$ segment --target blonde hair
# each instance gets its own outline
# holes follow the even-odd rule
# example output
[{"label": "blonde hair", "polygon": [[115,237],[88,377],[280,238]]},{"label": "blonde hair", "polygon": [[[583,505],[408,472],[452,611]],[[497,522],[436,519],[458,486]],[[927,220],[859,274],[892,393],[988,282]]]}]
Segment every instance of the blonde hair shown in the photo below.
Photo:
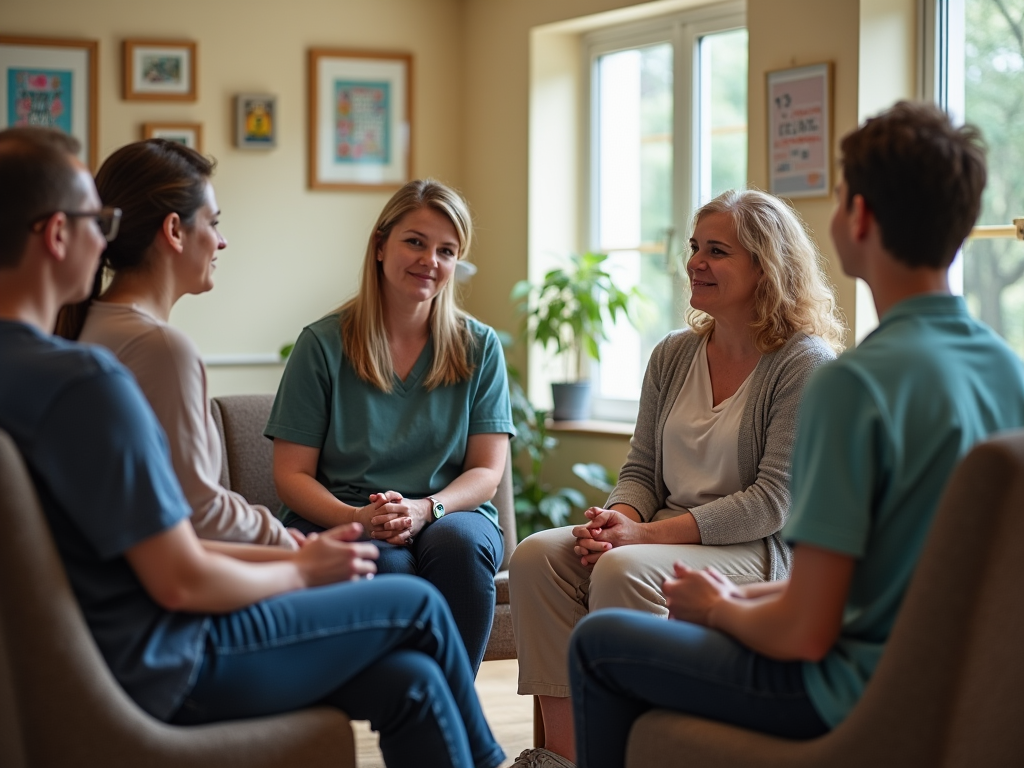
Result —
[{"label": "blonde hair", "polygon": [[[432,179],[407,182],[385,205],[369,238],[365,254],[359,293],[341,307],[341,331],[345,354],[360,378],[385,392],[393,391],[393,365],[384,322],[382,263],[377,260],[378,249],[387,239],[395,225],[407,214],[426,206],[444,214],[455,228],[459,243],[458,260],[465,259],[469,252],[472,236],[472,223],[467,204],[458,192]],[[424,382],[427,390],[469,379],[473,371],[468,352],[474,340],[466,325],[466,314],[457,307],[454,276],[440,289],[431,306],[430,327],[433,343],[433,360]]]},{"label": "blonde hair", "polygon": [[[825,275],[822,257],[797,213],[776,197],[757,190],[729,190],[700,208],[693,217],[693,229],[706,214],[728,213],[736,229],[737,239],[763,273],[755,291],[754,302],[755,319],[751,325],[755,345],[763,353],[777,350],[798,332],[821,337],[838,353],[845,348],[846,326],[838,311],[834,290]],[[700,335],[710,334],[714,327],[714,319],[705,313],[691,308],[687,313],[688,324]]]}]

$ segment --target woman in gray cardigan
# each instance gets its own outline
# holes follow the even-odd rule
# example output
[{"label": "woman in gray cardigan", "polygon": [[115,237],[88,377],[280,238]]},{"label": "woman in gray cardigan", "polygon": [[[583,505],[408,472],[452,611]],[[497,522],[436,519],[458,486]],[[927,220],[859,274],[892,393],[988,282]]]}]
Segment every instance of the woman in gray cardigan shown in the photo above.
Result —
[{"label": "woman in gray cardigan", "polygon": [[628,457],[605,507],[586,510],[587,524],[533,534],[517,547],[510,565],[511,607],[520,667],[519,693],[539,695],[545,726],[546,748],[525,751],[516,765],[571,767],[574,750],[566,657],[570,630],[589,611],[607,607],[628,607],[668,616],[660,586],[678,560],[694,568],[714,568],[738,584],[787,577],[791,554],[779,535],[789,509],[789,465],[800,393],[811,371],[841,352],[845,331],[817,251],[799,218],[778,198],[753,190],[726,192],[696,212],[687,270],[691,285],[690,329],[671,333],[653,352],[644,379],[637,422]]}]

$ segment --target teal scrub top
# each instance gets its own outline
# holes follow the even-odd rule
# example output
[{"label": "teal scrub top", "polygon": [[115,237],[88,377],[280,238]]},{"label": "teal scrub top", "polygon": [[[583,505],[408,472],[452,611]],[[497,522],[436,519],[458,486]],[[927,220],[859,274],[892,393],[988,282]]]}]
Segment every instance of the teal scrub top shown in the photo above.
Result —
[{"label": "teal scrub top", "polygon": [[[902,301],[887,312],[877,329],[858,346],[814,372],[803,397],[792,463],[792,510],[782,535],[790,542],[808,544],[854,557],[856,562],[838,641],[822,661],[803,665],[806,690],[821,717],[833,728],[843,720],[861,696],[881,656],[945,486],[958,460],[977,442],[998,431],[1024,426],[1024,369],[1019,359],[995,333],[969,316],[962,298],[945,295],[921,295]],[[964,525],[970,525],[969,510],[965,510]]]},{"label": "teal scrub top", "polygon": [[[370,494],[394,489],[408,498],[421,498],[441,492],[463,472],[468,436],[483,433],[514,433],[503,351],[492,328],[466,317],[472,340],[470,359],[474,371],[468,380],[427,391],[422,385],[433,359],[433,344],[429,341],[404,382],[394,375],[394,390],[388,394],[359,378],[343,351],[339,314],[334,313],[304,328],[289,358],[264,435],[320,449],[316,479],[344,503],[354,506],[366,506]],[[498,527],[497,509],[488,501],[476,509]],[[284,505],[280,513],[285,525],[299,517]]]}]

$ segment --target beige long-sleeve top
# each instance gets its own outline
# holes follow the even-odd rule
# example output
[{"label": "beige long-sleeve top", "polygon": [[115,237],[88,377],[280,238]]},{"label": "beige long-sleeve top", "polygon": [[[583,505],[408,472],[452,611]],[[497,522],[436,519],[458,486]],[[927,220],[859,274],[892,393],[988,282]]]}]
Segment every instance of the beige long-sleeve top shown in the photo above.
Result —
[{"label": "beige long-sleeve top", "polygon": [[222,454],[220,438],[210,412],[205,369],[198,349],[186,335],[136,306],[93,301],[79,341],[108,347],[133,374],[167,435],[173,466],[186,497],[193,510],[191,520],[198,536],[208,539],[276,545],[291,549],[298,547],[280,522],[266,507],[249,504],[242,496],[220,486]]}]

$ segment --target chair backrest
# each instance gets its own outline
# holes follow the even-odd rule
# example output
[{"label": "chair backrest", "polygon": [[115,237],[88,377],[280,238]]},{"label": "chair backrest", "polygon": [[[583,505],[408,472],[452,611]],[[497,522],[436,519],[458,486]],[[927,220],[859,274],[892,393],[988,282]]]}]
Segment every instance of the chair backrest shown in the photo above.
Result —
[{"label": "chair backrest", "polygon": [[[0,429],[0,521],[5,534],[0,539],[0,633],[0,715],[6,720],[0,728],[0,762],[5,766],[54,764],[54,754],[67,761],[77,752],[83,759],[74,764],[85,765],[99,751],[95,740],[109,738],[111,733],[97,734],[94,713],[101,712],[128,730],[146,729],[148,719],[117,684],[94,643],[66,577],[29,473],[12,439]],[[9,707],[13,710],[14,722],[9,721]]]},{"label": "chair backrest", "polygon": [[[222,483],[232,490],[239,493],[251,503],[262,504],[276,512],[281,503],[277,495],[273,480],[273,442],[262,435],[270,413],[275,396],[267,395],[236,395],[214,398],[211,404],[214,420],[221,432],[224,455]],[[493,500],[498,511],[505,542],[505,554],[501,568],[505,569],[516,545],[514,504],[512,490],[511,456],[506,459],[506,468]]]},{"label": "chair backrest", "polygon": [[974,447],[956,469],[949,481],[884,654],[862,699],[832,736],[849,742],[849,753],[865,758],[864,734],[870,734],[870,751],[887,764],[950,766],[1024,764],[1024,730],[1019,725],[1024,706],[1024,667],[1018,650],[1024,633],[1024,575],[1020,554],[1024,545],[1024,430],[998,436]]}]

